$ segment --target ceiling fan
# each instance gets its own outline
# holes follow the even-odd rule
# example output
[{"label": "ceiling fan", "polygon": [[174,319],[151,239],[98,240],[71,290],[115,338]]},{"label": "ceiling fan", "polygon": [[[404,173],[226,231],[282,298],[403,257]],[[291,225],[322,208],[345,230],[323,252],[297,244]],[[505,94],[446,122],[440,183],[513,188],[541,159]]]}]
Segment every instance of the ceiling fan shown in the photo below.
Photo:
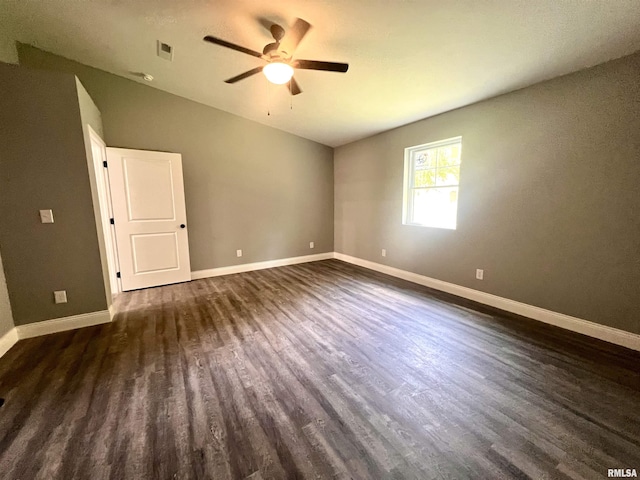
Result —
[{"label": "ceiling fan", "polygon": [[266,45],[261,53],[209,35],[204,37],[205,41],[241,52],[261,59],[267,62],[265,66],[260,66],[224,81],[227,83],[232,84],[256,74],[262,71],[269,81],[276,84],[287,84],[292,96],[303,92],[293,77],[294,69],[307,70],[316,70],[338,72],[345,73],[348,69],[349,65],[345,63],[296,59],[292,58],[296,48],[311,27],[310,23],[298,18],[291,29],[285,34],[284,28],[274,23],[269,29],[275,41]]}]

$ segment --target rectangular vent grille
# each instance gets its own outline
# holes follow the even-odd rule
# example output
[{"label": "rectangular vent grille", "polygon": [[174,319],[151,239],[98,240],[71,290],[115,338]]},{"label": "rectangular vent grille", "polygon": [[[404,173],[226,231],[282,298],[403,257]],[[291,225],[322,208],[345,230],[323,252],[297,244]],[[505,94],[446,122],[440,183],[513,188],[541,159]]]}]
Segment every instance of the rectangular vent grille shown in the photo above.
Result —
[{"label": "rectangular vent grille", "polygon": [[157,54],[159,57],[169,61],[172,61],[173,57],[173,47],[170,45],[159,40],[157,42]]}]

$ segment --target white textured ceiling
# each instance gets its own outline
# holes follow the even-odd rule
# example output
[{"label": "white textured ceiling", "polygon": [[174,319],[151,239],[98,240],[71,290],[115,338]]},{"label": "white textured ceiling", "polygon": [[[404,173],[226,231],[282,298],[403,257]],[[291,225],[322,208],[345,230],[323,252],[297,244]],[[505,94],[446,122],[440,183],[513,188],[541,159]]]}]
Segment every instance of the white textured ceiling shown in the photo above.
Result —
[{"label": "white textured ceiling", "polygon": [[[152,86],[334,147],[432,115],[628,54],[640,49],[640,0],[296,0],[275,1],[243,0],[0,0],[0,28],[8,29],[17,40],[119,75],[142,81],[130,72],[146,72],[155,76]],[[297,58],[349,62],[350,68],[346,74],[298,70],[295,75],[304,92],[293,98],[293,110],[285,87],[271,86],[261,74],[230,86],[222,81],[261,64],[259,59],[201,41],[207,33],[258,51],[272,40],[265,25],[274,21],[287,28],[298,16],[314,25],[295,53]],[[174,46],[174,62],[168,62],[155,56],[157,39]]]}]

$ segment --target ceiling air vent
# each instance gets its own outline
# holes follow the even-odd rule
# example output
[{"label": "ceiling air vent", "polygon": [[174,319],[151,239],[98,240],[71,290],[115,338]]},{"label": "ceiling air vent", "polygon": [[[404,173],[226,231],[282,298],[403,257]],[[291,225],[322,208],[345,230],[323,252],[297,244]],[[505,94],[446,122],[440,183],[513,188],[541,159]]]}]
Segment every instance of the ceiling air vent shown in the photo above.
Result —
[{"label": "ceiling air vent", "polygon": [[157,53],[159,57],[169,61],[172,61],[173,57],[173,48],[170,44],[164,43],[159,40],[157,42]]}]

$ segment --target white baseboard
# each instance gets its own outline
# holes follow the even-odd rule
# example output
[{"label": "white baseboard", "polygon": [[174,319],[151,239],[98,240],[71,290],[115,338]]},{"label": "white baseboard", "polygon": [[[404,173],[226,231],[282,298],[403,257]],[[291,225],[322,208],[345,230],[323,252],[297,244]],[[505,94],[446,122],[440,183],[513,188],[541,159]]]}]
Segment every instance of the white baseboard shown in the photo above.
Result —
[{"label": "white baseboard", "polygon": [[599,324],[586,320],[559,313],[476,290],[377,263],[336,252],[333,257],[339,260],[383,273],[415,283],[471,300],[572,331],[632,349],[640,351],[640,335]]},{"label": "white baseboard", "polygon": [[194,280],[225,275],[245,272],[270,268],[310,262],[330,259],[334,258],[334,252],[327,252],[318,254],[303,256],[280,259],[251,263],[196,271],[191,272],[191,279]]},{"label": "white baseboard", "polygon": [[99,311],[37,322],[21,325],[16,327],[18,338],[23,339],[86,327],[111,322],[111,316],[109,310]]},{"label": "white baseboard", "polygon": [[13,327],[0,338],[0,358],[7,352],[8,352],[11,347],[17,343],[19,339],[17,331],[15,327]]}]

